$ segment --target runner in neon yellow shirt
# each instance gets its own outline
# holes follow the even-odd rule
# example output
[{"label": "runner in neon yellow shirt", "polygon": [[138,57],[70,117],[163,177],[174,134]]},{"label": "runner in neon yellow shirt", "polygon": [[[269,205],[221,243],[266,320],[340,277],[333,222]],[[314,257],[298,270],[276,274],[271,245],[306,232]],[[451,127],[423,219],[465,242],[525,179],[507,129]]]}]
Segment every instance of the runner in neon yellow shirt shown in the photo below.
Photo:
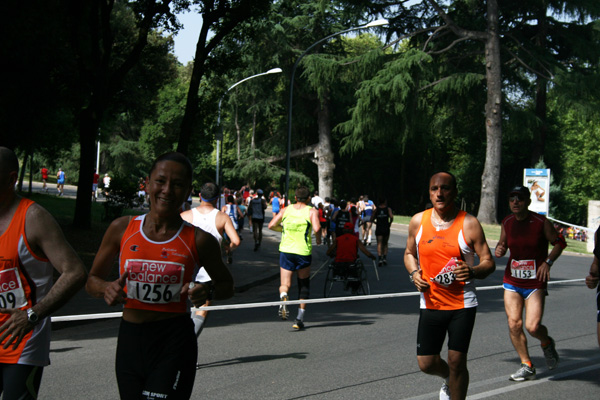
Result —
[{"label": "runner in neon yellow shirt", "polygon": [[[317,210],[309,205],[310,195],[307,187],[299,187],[295,193],[296,203],[280,211],[271,221],[268,226],[269,229],[282,232],[282,239],[280,245],[280,277],[281,281],[279,290],[281,301],[289,300],[288,294],[291,284],[293,273],[297,272],[299,295],[299,300],[305,300],[309,298],[310,290],[310,267],[312,260],[312,232],[315,233],[317,246],[321,243],[321,229]],[[299,330],[304,327],[303,319],[306,305],[301,303],[293,328]],[[288,311],[286,305],[281,305],[279,309],[279,316],[285,321],[288,316]]]}]

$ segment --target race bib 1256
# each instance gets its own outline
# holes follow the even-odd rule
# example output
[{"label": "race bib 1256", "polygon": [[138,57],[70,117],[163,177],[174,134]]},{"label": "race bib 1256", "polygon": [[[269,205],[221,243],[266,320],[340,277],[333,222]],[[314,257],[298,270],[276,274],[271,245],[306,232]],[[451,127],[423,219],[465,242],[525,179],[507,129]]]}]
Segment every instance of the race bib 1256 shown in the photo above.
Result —
[{"label": "race bib 1256", "polygon": [[145,303],[158,304],[164,304],[180,301],[180,292],[182,287],[185,268],[183,264],[178,263],[152,260],[131,259],[126,261],[125,270],[130,272],[127,279],[127,297],[135,299]]}]

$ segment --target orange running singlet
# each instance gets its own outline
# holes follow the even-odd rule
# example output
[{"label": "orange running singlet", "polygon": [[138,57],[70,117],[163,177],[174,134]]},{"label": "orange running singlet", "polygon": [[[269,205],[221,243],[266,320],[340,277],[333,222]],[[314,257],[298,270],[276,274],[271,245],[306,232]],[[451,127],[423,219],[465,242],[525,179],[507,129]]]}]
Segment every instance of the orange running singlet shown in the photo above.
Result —
[{"label": "orange running singlet", "polygon": [[[30,308],[44,298],[52,286],[53,267],[47,259],[36,256],[30,249],[25,233],[25,222],[27,210],[34,202],[22,197],[7,229],[0,237],[0,308],[18,308],[24,310]],[[0,363],[45,366],[49,365],[50,329],[50,318],[43,318],[24,338],[18,347],[14,350],[12,345],[3,350],[2,347],[8,338],[0,344]],[[0,314],[0,325],[4,324],[9,318],[10,314]]]},{"label": "orange running singlet", "polygon": [[122,238],[119,264],[121,276],[127,269],[129,273],[125,290],[128,298],[124,308],[141,309],[162,312],[184,313],[190,311],[186,298],[181,298],[180,294],[182,287],[191,281],[198,268],[198,257],[195,239],[195,228],[191,225],[184,222],[178,232],[170,239],[164,242],[156,242],[147,238],[143,232],[142,227],[146,215],[142,215],[131,220]]},{"label": "orange running singlet", "polygon": [[430,284],[429,290],[421,293],[421,308],[440,310],[453,310],[476,307],[477,303],[474,281],[461,282],[454,280],[454,275],[443,270],[454,256],[465,261],[473,267],[474,252],[466,242],[463,231],[463,225],[466,214],[464,211],[459,211],[451,226],[447,229],[437,231],[431,221],[432,208],[423,213],[420,227],[416,237],[418,256],[423,279]]}]

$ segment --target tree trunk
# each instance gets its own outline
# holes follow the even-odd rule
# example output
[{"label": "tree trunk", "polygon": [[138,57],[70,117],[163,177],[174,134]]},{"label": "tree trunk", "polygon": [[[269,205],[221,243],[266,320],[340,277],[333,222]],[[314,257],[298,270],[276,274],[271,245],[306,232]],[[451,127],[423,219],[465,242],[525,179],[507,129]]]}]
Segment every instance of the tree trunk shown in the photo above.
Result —
[{"label": "tree trunk", "polygon": [[[543,77],[538,75],[536,79],[536,97],[535,114],[540,122],[538,134],[534,139],[530,162],[530,166],[534,168],[543,156],[545,151],[545,145],[548,128],[547,117],[547,80]],[[538,25],[538,32],[535,39],[537,48],[546,49],[547,22],[546,13],[546,7],[542,6],[537,15]]]},{"label": "tree trunk", "polygon": [[501,160],[502,128],[502,86],[499,29],[498,0],[487,0],[487,20],[488,26],[487,39],[485,45],[486,76],[487,88],[487,101],[485,109],[486,117],[486,157],[482,179],[480,205],[477,217],[481,223],[493,224],[497,222],[497,205]]},{"label": "tree trunk", "polygon": [[92,187],[92,183],[96,157],[95,144],[99,126],[99,113],[86,109],[80,115],[79,139],[80,145],[80,167],[74,216],[73,225],[80,228],[87,229],[91,228],[91,211],[92,201],[91,197]]},{"label": "tree trunk", "polygon": [[254,109],[253,114],[253,121],[251,139],[251,152],[253,156],[256,144],[256,138],[255,140],[256,132],[256,109]]},{"label": "tree trunk", "polygon": [[31,151],[27,150],[20,172],[18,181],[17,186],[18,191],[22,191],[23,184],[25,171],[26,171],[28,163],[28,161],[30,158],[30,152]]},{"label": "tree trunk", "polygon": [[235,124],[237,136],[237,161],[240,161],[241,157],[241,132],[238,119],[238,108],[236,105],[235,110]]},{"label": "tree trunk", "polygon": [[319,143],[317,153],[318,181],[318,190],[321,198],[332,197],[333,193],[333,172],[335,167],[334,160],[334,156],[331,145],[331,129],[330,116],[329,99],[327,98],[321,103],[321,107],[317,112],[318,125]]},{"label": "tree trunk", "polygon": [[194,60],[186,102],[184,115],[182,119],[180,132],[178,140],[177,151],[187,155],[192,135],[196,121],[196,115],[198,111],[199,100],[198,93],[201,80],[205,72],[205,62],[208,52],[212,49],[207,49],[206,44],[209,27],[212,21],[208,19],[206,15],[203,15],[203,21],[196,47]]},{"label": "tree trunk", "polygon": [[30,197],[32,194],[32,190],[33,170],[33,149],[31,149],[30,152],[30,161],[29,168],[30,172],[29,175],[29,179],[28,196]]}]

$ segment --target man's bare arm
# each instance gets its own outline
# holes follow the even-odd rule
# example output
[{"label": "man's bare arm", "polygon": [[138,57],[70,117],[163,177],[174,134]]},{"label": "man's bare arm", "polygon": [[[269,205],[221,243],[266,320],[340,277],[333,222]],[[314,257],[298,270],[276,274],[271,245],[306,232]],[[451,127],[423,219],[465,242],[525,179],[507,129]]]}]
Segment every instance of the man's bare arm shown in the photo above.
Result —
[{"label": "man's bare arm", "polygon": [[[214,289],[213,299],[218,300],[224,300],[232,297],[234,293],[234,283],[233,278],[229,270],[223,262],[218,241],[210,234],[200,229],[196,229],[196,244],[198,253],[201,258],[200,263],[205,269],[211,278]],[[205,303],[208,294],[206,285],[201,284],[189,290],[188,295],[195,306],[201,305]]]},{"label": "man's bare arm", "polygon": [[[39,257],[47,258],[60,275],[46,296],[40,301],[31,307],[36,314],[41,318],[47,317],[66,303],[85,283],[86,272],[82,262],[73,249],[66,240],[60,227],[54,218],[47,211],[37,204],[33,204],[27,211],[25,226],[26,238],[33,254]],[[29,323],[26,311],[16,308],[0,308],[0,313],[5,313],[10,315],[9,319],[0,327],[0,343],[9,338],[2,347],[5,349],[12,345],[15,349],[18,346],[28,332],[33,329],[33,325]]]},{"label": "man's bare arm", "polygon": [[86,270],[81,260],[75,251],[67,241],[60,227],[54,218],[41,206],[34,204],[28,210],[26,218],[26,231],[27,239],[34,253],[40,256],[45,256],[60,274],[58,279],[43,300],[35,305],[34,310],[41,318],[51,314],[63,305],[86,283]]},{"label": "man's bare arm", "polygon": [[508,250],[506,232],[504,228],[504,225],[501,225],[501,230],[500,237],[495,249],[495,256],[499,258],[504,256]]},{"label": "man's bare arm", "polygon": [[312,208],[310,211],[310,218],[313,231],[315,234],[316,239],[316,243],[317,245],[321,244],[321,227],[319,219],[318,212],[316,209]]},{"label": "man's bare arm", "polygon": [[217,213],[217,217],[220,221],[219,220],[219,224],[223,224],[224,228],[224,231],[229,239],[230,243],[230,250],[234,250],[236,248],[240,245],[240,239],[231,219],[228,215],[222,212]]},{"label": "man's bare arm", "polygon": [[480,223],[474,216],[467,214],[463,226],[465,236],[468,242],[473,248],[478,256],[480,261],[478,265],[470,267],[463,262],[461,262],[459,267],[454,272],[458,281],[465,281],[474,278],[479,279],[483,279],[495,271],[495,263],[488,245],[486,241],[484,233]]},{"label": "man's bare arm", "polygon": [[271,220],[268,225],[268,229],[275,231],[282,232],[281,223],[285,209],[281,209],[279,213],[274,217]]},{"label": "man's bare arm", "polygon": [[409,224],[409,233],[405,250],[404,261],[407,271],[412,278],[415,286],[421,292],[427,291],[431,285],[422,278],[422,272],[419,267],[418,263],[418,259],[416,238],[422,219],[423,213],[420,213],[413,216]]}]

